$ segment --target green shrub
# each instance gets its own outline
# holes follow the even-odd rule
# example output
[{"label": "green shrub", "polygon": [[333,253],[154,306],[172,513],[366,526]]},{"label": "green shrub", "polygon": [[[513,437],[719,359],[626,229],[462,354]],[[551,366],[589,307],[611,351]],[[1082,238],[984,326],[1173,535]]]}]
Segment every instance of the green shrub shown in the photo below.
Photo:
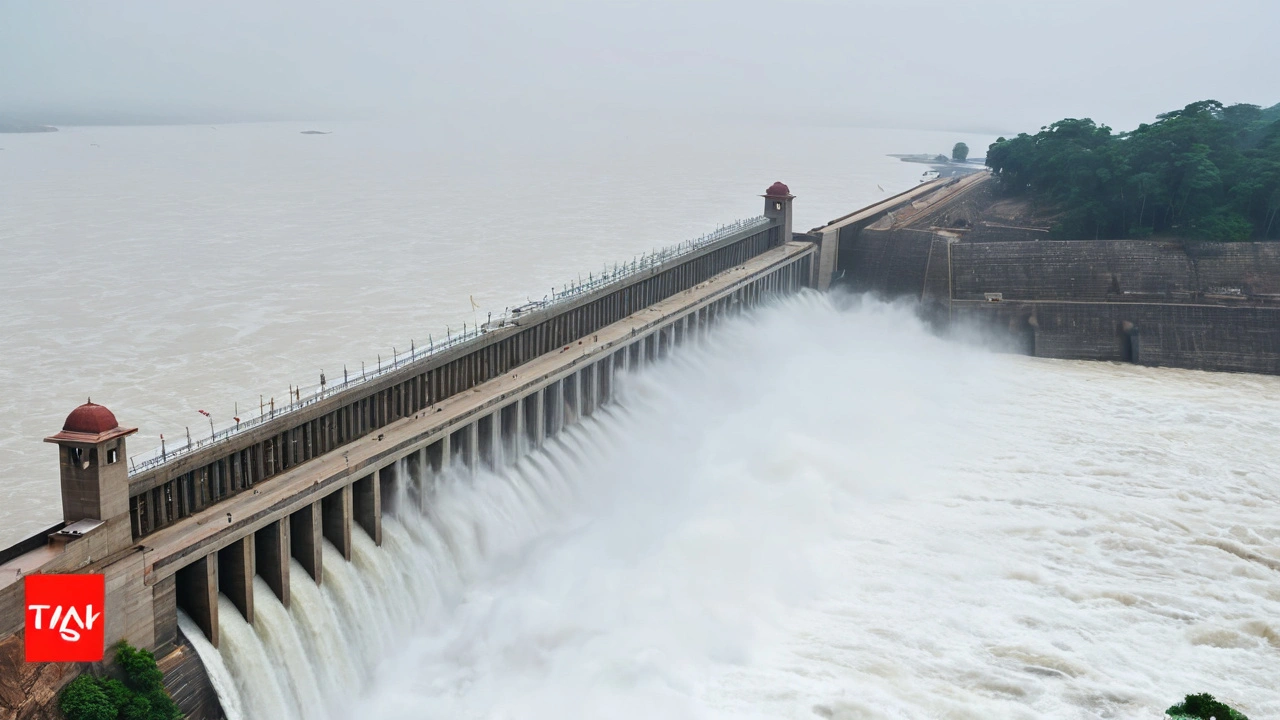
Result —
[{"label": "green shrub", "polygon": [[63,689],[59,699],[59,708],[68,720],[115,720],[117,716],[116,708],[100,686],[98,679],[86,674],[75,679]]},{"label": "green shrub", "polygon": [[145,694],[155,689],[163,687],[163,676],[152,653],[144,649],[137,649],[123,642],[117,646],[116,655],[116,661],[124,672],[130,687],[134,690]]},{"label": "green shrub", "polygon": [[1210,694],[1187,695],[1182,703],[1169,708],[1166,712],[1173,720],[1209,720],[1213,718],[1217,720],[1248,720],[1246,716],[1217,700]]},{"label": "green shrub", "polygon": [[99,686],[112,705],[117,711],[124,706],[134,697],[134,693],[123,683],[116,678],[97,678]]},{"label": "green shrub", "polygon": [[145,700],[149,708],[148,720],[179,720],[183,717],[176,704],[164,689],[160,688],[139,699]]},{"label": "green shrub", "polygon": [[146,698],[134,695],[126,703],[119,708],[119,716],[120,720],[153,720],[154,715],[152,707]]},{"label": "green shrub", "polygon": [[60,707],[68,720],[178,720],[183,716],[163,686],[163,676],[152,653],[146,650],[139,650],[122,641],[117,647],[115,657],[119,671],[124,675],[124,681],[113,677],[97,678],[87,674],[78,677],[64,689],[60,697]]}]

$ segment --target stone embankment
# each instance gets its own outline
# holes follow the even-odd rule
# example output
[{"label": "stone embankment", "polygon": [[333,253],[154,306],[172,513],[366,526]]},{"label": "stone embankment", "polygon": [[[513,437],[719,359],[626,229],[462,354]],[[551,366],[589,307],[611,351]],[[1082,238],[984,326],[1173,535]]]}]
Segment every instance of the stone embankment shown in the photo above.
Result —
[{"label": "stone embankment", "polygon": [[942,327],[973,326],[996,331],[1020,351],[1043,357],[1105,360],[1196,369],[1280,374],[1280,243],[1212,243],[1172,240],[1051,240],[1047,228],[1022,206],[994,195],[987,175],[963,179],[873,224],[841,231],[835,277],[853,290],[918,299],[930,320]]}]

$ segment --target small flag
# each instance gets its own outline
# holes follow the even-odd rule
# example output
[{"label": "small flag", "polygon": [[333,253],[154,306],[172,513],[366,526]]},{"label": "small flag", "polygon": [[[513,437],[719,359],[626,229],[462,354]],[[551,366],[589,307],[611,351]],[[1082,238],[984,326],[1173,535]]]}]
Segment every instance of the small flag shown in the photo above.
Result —
[{"label": "small flag", "polygon": [[197,411],[199,413],[207,417],[210,417],[211,415],[210,413],[202,409]]},{"label": "small flag", "polygon": [[479,305],[475,302],[474,297],[473,295],[469,295],[469,297],[473,310],[475,310],[479,309]]}]

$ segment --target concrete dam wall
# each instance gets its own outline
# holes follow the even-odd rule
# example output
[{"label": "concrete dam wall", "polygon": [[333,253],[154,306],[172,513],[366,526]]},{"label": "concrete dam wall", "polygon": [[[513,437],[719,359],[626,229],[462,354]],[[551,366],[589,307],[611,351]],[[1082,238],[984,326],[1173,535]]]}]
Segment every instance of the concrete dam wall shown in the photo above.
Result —
[{"label": "concrete dam wall", "polygon": [[[255,624],[255,586],[264,587],[287,608],[291,604],[290,567],[301,567],[307,582],[322,583],[324,561],[351,562],[357,533],[382,545],[382,521],[400,497],[426,504],[431,478],[451,468],[468,472],[505,466],[613,400],[618,375],[663,359],[682,344],[703,341],[714,325],[775,295],[792,293],[814,282],[818,245],[791,239],[792,196],[780,182],[766,192],[765,214],[660,254],[654,261],[567,292],[550,302],[534,303],[442,347],[419,348],[369,375],[298,392],[292,403],[185,447],[167,449],[144,461],[130,460],[125,441],[137,428],[122,426],[107,408],[89,402],[74,410],[60,432],[45,439],[57,446],[64,521],[0,552],[0,719],[57,717],[56,700],[60,688],[81,672],[110,672],[104,663],[23,663],[24,623],[23,578],[38,573],[102,574],[107,588],[103,620],[107,650],[120,639],[155,652],[172,696],[190,720],[214,719],[224,715],[192,639],[218,647],[220,605]],[[193,622],[179,628],[179,610]]]}]

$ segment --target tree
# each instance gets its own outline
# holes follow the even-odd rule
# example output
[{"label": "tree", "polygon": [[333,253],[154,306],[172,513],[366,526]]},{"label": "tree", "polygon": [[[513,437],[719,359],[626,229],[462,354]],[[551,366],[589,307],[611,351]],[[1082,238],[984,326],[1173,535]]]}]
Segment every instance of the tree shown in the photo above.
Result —
[{"label": "tree", "polygon": [[162,675],[151,652],[134,648],[122,641],[116,648],[116,671],[124,676],[123,681],[114,677],[95,677],[86,673],[75,679],[62,691],[59,704],[67,720],[178,720],[182,717],[179,709],[164,688]]},{"label": "tree", "polygon": [[115,720],[117,716],[117,709],[93,676],[85,674],[78,677],[65,687],[59,698],[59,708],[68,720]]},{"label": "tree", "polygon": [[1036,135],[1023,134],[991,144],[986,159],[1000,188],[1008,194],[1029,196],[1041,207],[1056,213],[1055,232],[1062,237],[1116,238],[1164,235],[1222,241],[1275,238],[1280,235],[1280,117],[1250,104],[1227,106],[1209,99],[1158,116],[1156,121],[1118,135],[1089,119],[1065,119],[1042,128]]},{"label": "tree", "polygon": [[969,149],[966,143],[962,142],[957,142],[953,148],[952,155],[952,159],[957,162],[964,162],[968,159]]},{"label": "tree", "polygon": [[162,687],[163,676],[152,653],[144,649],[136,649],[126,643],[122,643],[117,647],[116,661],[126,675],[129,685],[133,690],[144,693]]},{"label": "tree", "polygon": [[1183,702],[1166,710],[1166,714],[1176,720],[1209,720],[1213,717],[1217,720],[1248,720],[1243,714],[1217,700],[1210,694],[1186,695]]}]

